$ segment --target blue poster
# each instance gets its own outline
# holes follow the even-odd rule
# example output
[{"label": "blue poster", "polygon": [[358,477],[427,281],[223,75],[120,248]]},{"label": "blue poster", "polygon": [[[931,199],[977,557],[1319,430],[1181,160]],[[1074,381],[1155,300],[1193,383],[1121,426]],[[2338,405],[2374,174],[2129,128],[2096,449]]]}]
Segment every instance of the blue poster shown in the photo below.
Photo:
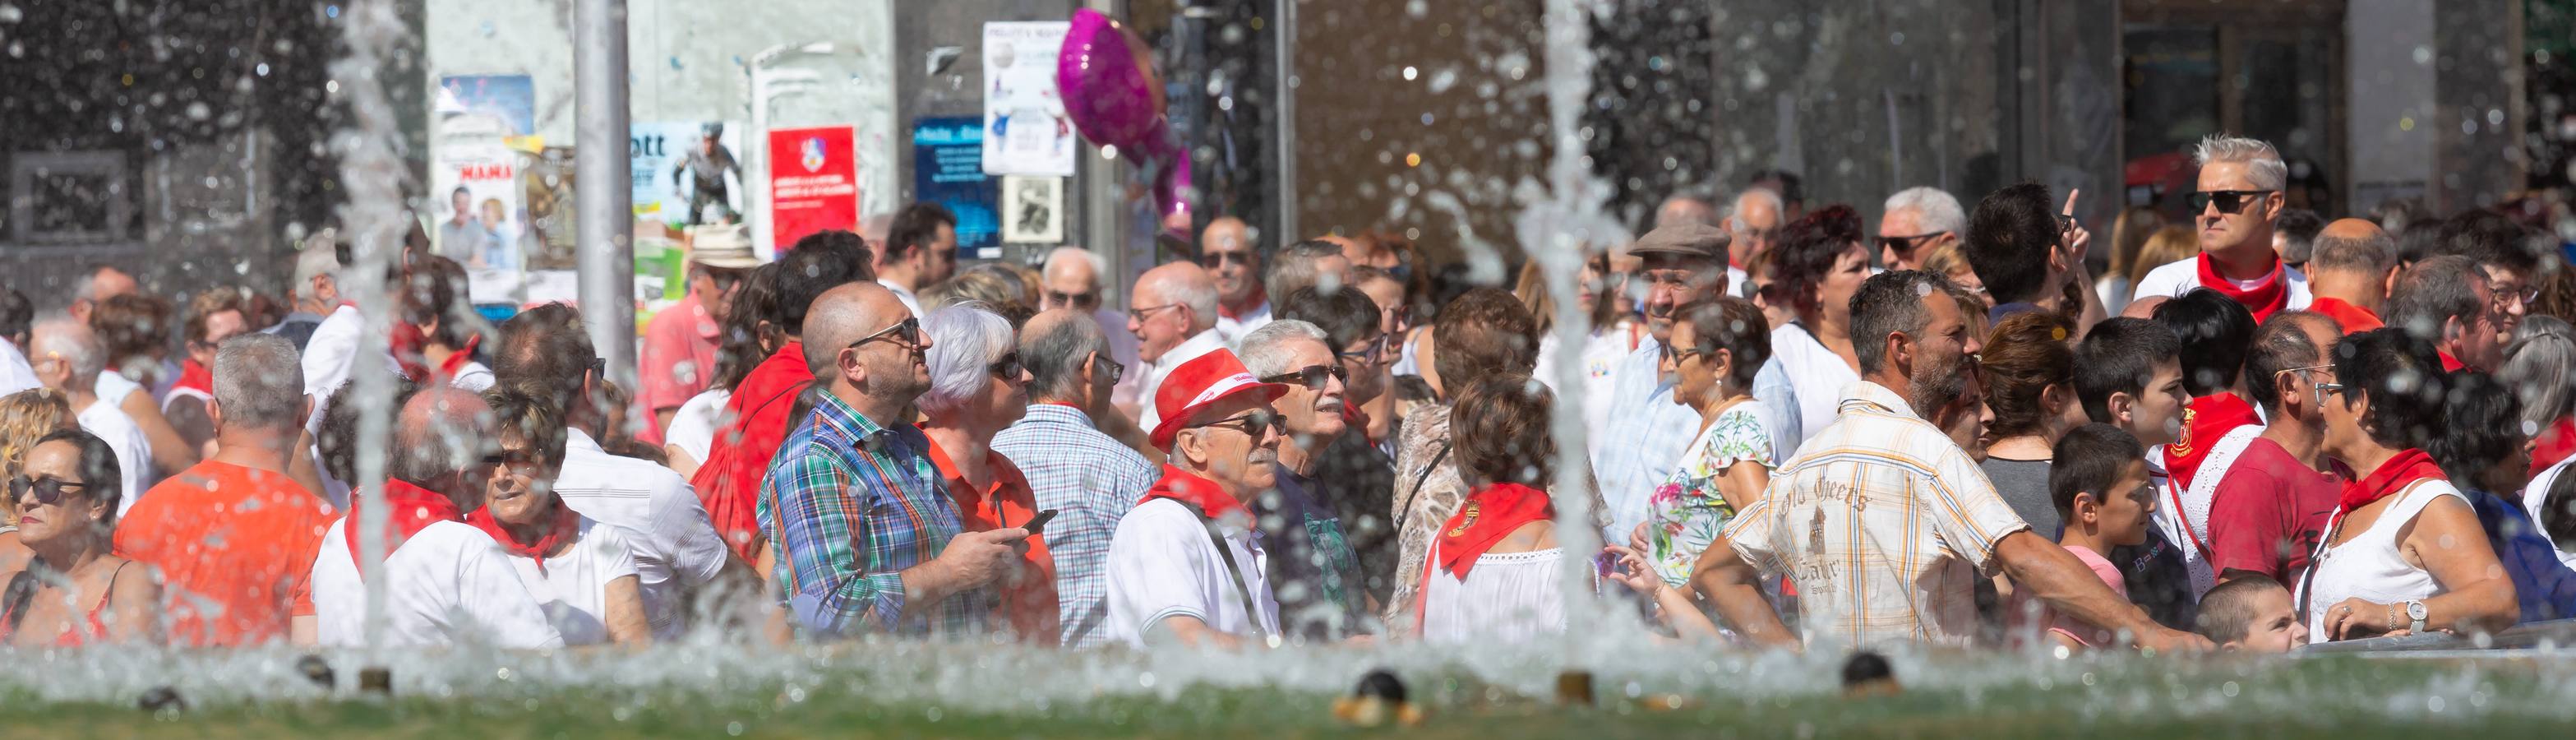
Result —
[{"label": "blue poster", "polygon": [[998,178],[985,175],[982,164],[983,122],[980,117],[932,117],[915,119],[912,129],[914,185],[914,199],[942,204],[956,216],[958,260],[999,258]]},{"label": "blue poster", "polygon": [[510,129],[504,136],[527,136],[536,133],[532,78],[528,75],[464,75],[442,77],[436,107],[440,114],[483,113],[494,116]]}]

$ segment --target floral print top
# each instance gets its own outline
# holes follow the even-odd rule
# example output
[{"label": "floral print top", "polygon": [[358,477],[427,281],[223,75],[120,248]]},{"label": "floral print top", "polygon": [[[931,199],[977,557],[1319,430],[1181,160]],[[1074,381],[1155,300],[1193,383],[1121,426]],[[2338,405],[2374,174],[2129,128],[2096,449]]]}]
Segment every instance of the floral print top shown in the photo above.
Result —
[{"label": "floral print top", "polygon": [[1755,462],[1772,469],[1778,465],[1772,436],[1765,421],[1769,414],[1760,401],[1747,400],[1722,411],[1686,449],[1680,463],[1649,499],[1647,558],[1669,587],[1684,588],[1700,555],[1712,543],[1735,512],[1718,488],[1727,469],[1738,462]]}]

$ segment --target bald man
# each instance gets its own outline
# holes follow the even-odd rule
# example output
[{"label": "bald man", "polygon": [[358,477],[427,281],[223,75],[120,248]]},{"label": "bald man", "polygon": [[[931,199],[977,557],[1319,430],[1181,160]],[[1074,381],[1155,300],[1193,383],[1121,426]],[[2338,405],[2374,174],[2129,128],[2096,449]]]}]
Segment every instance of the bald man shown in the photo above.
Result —
[{"label": "bald man", "polygon": [[1208,272],[1193,264],[1177,262],[1156,267],[1140,277],[1131,293],[1127,330],[1139,339],[1139,358],[1146,366],[1129,374],[1136,384],[1134,397],[1140,400],[1136,417],[1141,428],[1150,433],[1159,420],[1156,410],[1155,391],[1174,368],[1209,352],[1226,347],[1218,329],[1219,288]]},{"label": "bald man", "polygon": [[760,487],[757,513],[759,525],[776,552],[775,582],[807,635],[830,639],[876,634],[969,635],[996,628],[997,582],[1013,574],[1029,533],[1020,527],[965,533],[921,429],[909,423],[913,402],[930,386],[925,354],[932,342],[895,293],[873,283],[849,283],[826,291],[814,301],[802,324],[803,355],[822,387],[811,414],[785,440]]},{"label": "bald man", "polygon": [[[1051,250],[1042,266],[1042,310],[1067,309],[1080,312],[1096,321],[1106,340],[1108,356],[1123,366],[1135,366],[1138,362],[1138,343],[1134,334],[1125,331],[1126,319],[1124,313],[1108,307],[1105,302],[1101,276],[1107,273],[1104,259],[1099,254],[1083,248],[1069,246]],[[1132,410],[1136,402],[1135,398],[1111,396],[1119,407]]]},{"label": "bald man", "polygon": [[2345,333],[2356,333],[2382,327],[2380,313],[2396,281],[2398,263],[2396,242],[2374,223],[2365,219],[2346,218],[2329,223],[2313,241],[2309,261],[2305,264],[2312,300],[2307,309],[2334,318]]},{"label": "bald man", "polygon": [[1271,298],[1265,290],[1265,262],[1248,224],[1235,217],[1216,218],[1202,233],[1200,263],[1213,280],[1218,292],[1217,329],[1225,337],[1239,337],[1272,319]]},{"label": "bald man", "polygon": [[1774,190],[1756,187],[1746,190],[1736,198],[1724,227],[1730,233],[1728,276],[1728,286],[1747,286],[1746,270],[1758,256],[1772,247],[1783,224],[1783,201]]}]

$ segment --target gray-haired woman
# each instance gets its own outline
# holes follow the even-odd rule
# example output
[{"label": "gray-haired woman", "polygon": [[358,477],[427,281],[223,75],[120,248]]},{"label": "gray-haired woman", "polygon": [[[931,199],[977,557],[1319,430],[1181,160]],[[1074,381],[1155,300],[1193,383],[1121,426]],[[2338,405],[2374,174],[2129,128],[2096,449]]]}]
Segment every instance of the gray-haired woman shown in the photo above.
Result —
[{"label": "gray-haired woman", "polygon": [[931,342],[925,358],[931,386],[917,401],[926,421],[921,428],[930,442],[930,457],[940,471],[965,532],[1022,527],[1030,529],[1019,571],[1001,581],[1002,612],[1018,637],[1032,644],[1058,645],[1061,623],[1053,559],[1033,518],[1038,514],[1033,490],[1017,466],[990,446],[996,434],[1021,419],[1027,410],[1029,376],[1016,351],[1016,336],[1008,320],[978,302],[967,302],[933,309],[922,319],[922,330]]}]

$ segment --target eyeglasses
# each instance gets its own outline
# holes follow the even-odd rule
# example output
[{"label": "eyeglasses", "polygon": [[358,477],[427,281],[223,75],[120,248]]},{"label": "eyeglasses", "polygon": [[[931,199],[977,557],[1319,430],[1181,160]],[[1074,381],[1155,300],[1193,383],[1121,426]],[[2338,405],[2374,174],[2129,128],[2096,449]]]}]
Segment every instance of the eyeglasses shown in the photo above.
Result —
[{"label": "eyeglasses", "polygon": [[596,374],[605,375],[606,363],[605,358],[599,357],[595,357],[588,361],[586,366],[589,371]]},{"label": "eyeglasses", "polygon": [[1125,366],[1102,353],[1094,351],[1091,356],[1092,360],[1096,363],[1095,368],[1104,383],[1113,386],[1117,385],[1123,377]]},{"label": "eyeglasses", "polygon": [[1284,420],[1273,414],[1257,411],[1243,416],[1217,421],[1193,425],[1184,428],[1196,428],[1211,427],[1231,429],[1243,433],[1257,442],[1274,432],[1284,432]]},{"label": "eyeglasses", "polygon": [[1154,315],[1160,312],[1180,306],[1179,302],[1150,307],[1133,309],[1128,310],[1129,317],[1134,321],[1140,323],[1151,320]]},{"label": "eyeglasses", "polygon": [[1241,251],[1211,251],[1203,253],[1198,260],[1203,267],[1211,269],[1222,267],[1229,262],[1248,267],[1252,265],[1252,257],[1249,252]]},{"label": "eyeglasses", "polygon": [[1005,352],[1002,358],[987,365],[988,372],[995,378],[1008,382],[1019,381],[1023,376],[1025,368],[1017,351]]},{"label": "eyeglasses", "polygon": [[18,501],[26,498],[29,492],[33,490],[35,500],[38,505],[51,505],[60,502],[66,488],[87,489],[89,484],[76,481],[66,481],[52,478],[34,479],[22,475],[13,478],[9,481],[10,501]]},{"label": "eyeglasses", "polygon": [[2496,308],[2500,311],[2509,311],[2512,305],[2518,302],[2527,305],[2536,302],[2540,292],[2539,287],[2526,285],[2518,286],[2508,283],[2491,281],[2490,285]]},{"label": "eyeglasses", "polygon": [[1056,306],[1071,307],[1086,310],[1095,310],[1099,301],[1099,294],[1095,291],[1089,291],[1078,293],[1069,293],[1050,290],[1044,295],[1049,304]]},{"label": "eyeglasses", "polygon": [[918,347],[921,343],[920,325],[918,319],[908,317],[887,328],[861,338],[845,346],[844,350],[852,350],[872,342],[891,338],[896,339],[911,347]]},{"label": "eyeglasses", "polygon": [[1384,360],[1390,343],[1391,334],[1381,333],[1362,348],[1337,353],[1336,357],[1340,359],[1376,365]]},{"label": "eyeglasses", "polygon": [[2325,396],[2344,392],[2346,386],[2340,383],[2326,382],[2318,382],[2313,385],[2318,405],[2323,406]]},{"label": "eyeglasses", "polygon": [[2250,200],[2275,192],[2271,190],[2224,190],[2195,192],[2187,194],[2187,202],[2194,213],[2203,212],[2211,203],[2215,202],[2220,213],[2239,213]]},{"label": "eyeglasses", "polygon": [[1662,359],[1677,366],[1685,359],[1697,357],[1703,357],[1713,354],[1714,350],[1696,347],[1688,348],[1677,348],[1671,344],[1663,344],[1660,349]]},{"label": "eyeglasses", "polygon": [[1260,379],[1265,383],[1292,383],[1301,384],[1313,391],[1323,391],[1327,386],[1326,378],[1347,382],[1348,374],[1347,370],[1338,364],[1328,366],[1324,365],[1310,365],[1293,372],[1274,375]]},{"label": "eyeglasses", "polygon": [[483,467],[494,468],[505,468],[515,474],[532,476],[541,472],[544,460],[532,449],[505,449],[499,452],[485,455],[481,461]]},{"label": "eyeglasses", "polygon": [[1945,230],[1910,236],[1879,237],[1879,242],[1883,249],[1890,251],[1900,258],[1910,259],[1913,251],[1923,241],[1939,237],[1951,233]]}]

